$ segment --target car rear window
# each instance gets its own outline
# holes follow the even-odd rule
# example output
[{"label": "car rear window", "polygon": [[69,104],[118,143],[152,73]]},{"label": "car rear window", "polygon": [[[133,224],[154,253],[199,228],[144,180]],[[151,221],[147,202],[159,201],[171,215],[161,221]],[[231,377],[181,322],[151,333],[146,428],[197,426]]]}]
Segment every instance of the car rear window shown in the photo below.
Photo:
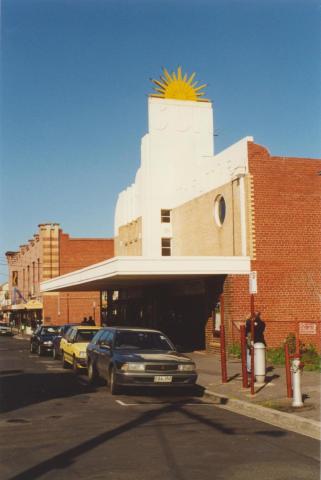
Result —
[{"label": "car rear window", "polygon": [[79,330],[76,335],[75,342],[90,342],[94,336],[97,332],[97,330]]}]

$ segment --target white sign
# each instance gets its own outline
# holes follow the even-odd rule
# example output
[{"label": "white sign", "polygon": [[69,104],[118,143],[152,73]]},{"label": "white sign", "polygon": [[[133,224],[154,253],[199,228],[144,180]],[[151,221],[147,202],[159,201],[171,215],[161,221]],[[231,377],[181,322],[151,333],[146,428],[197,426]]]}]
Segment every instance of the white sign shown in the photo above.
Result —
[{"label": "white sign", "polygon": [[299,334],[306,335],[316,335],[317,331],[317,327],[316,323],[306,323],[300,322],[299,325]]},{"label": "white sign", "polygon": [[256,294],[257,292],[257,272],[255,271],[251,271],[249,275],[249,293],[252,294]]}]

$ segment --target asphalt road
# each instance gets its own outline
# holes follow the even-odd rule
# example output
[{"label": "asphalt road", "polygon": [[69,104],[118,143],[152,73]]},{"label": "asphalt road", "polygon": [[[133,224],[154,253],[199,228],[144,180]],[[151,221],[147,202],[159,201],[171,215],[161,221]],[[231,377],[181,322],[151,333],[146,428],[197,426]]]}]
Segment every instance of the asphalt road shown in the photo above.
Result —
[{"label": "asphalt road", "polygon": [[76,376],[71,371],[62,369],[60,363],[48,357],[38,357],[29,353],[29,344],[25,341],[12,338],[0,338],[0,375],[1,397],[0,434],[1,480],[65,479],[144,480],[222,480],[247,480],[256,478],[262,480],[316,480],[320,479],[319,442],[219,408],[204,396],[201,388],[187,393],[162,391],[159,395],[152,391],[132,392],[112,397],[104,384],[96,388],[88,385],[85,375]]}]

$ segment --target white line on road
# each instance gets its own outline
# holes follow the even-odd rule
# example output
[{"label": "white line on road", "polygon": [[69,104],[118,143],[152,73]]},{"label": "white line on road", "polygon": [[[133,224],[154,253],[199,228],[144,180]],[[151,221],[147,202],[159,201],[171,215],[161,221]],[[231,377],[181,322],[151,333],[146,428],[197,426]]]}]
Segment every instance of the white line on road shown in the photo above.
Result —
[{"label": "white line on road", "polygon": [[[177,403],[175,402],[168,402],[148,403],[149,402],[141,403],[126,403],[120,400],[115,400],[118,404],[125,407],[132,406],[150,406],[169,405],[174,405]],[[187,403],[181,402],[183,403],[178,403],[184,406],[212,406],[215,404],[213,403],[207,403],[203,402],[195,403]]]}]

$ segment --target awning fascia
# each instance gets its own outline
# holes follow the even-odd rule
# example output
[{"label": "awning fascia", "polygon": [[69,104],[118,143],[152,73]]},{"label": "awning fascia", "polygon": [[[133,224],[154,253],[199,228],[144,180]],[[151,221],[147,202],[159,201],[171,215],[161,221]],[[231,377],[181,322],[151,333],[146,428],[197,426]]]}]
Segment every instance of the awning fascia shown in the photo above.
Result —
[{"label": "awning fascia", "polygon": [[66,291],[88,291],[101,290],[121,286],[132,286],[152,282],[156,283],[170,280],[211,276],[215,275],[246,274],[250,274],[250,257],[224,256],[217,257],[211,256],[201,256],[193,257],[189,256],[148,258],[135,256],[136,257],[114,257],[110,259],[64,275],[42,282],[40,286],[41,292]]}]

